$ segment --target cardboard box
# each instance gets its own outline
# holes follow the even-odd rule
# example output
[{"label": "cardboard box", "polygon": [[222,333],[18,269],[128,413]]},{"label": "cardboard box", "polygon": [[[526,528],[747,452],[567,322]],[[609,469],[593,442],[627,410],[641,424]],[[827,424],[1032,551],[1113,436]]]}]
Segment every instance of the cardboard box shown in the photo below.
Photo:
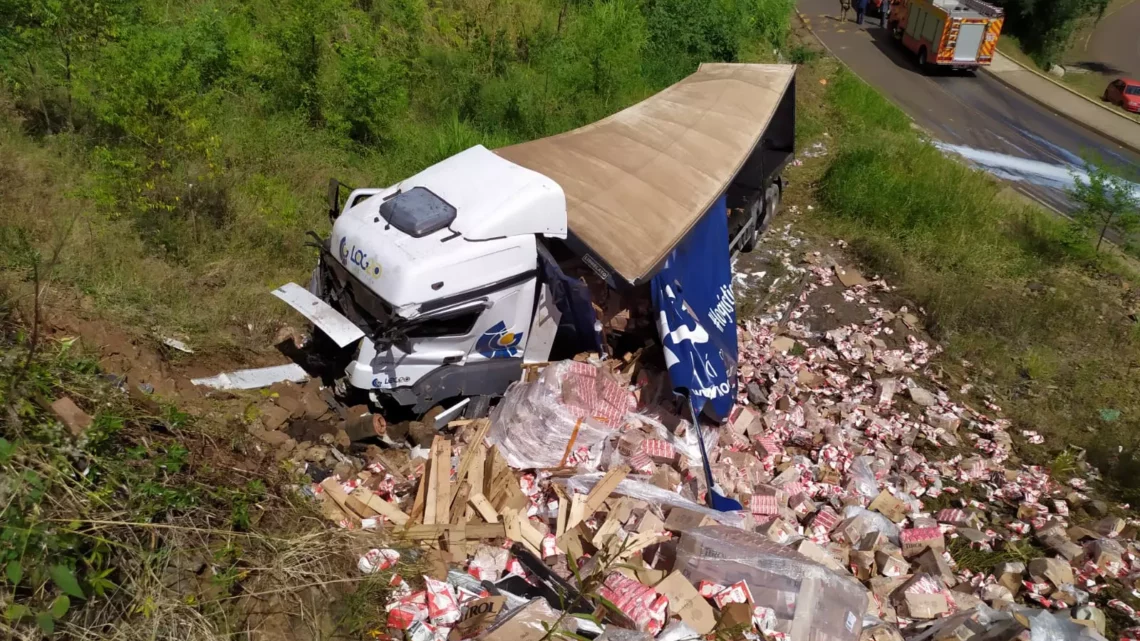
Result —
[{"label": "cardboard box", "polygon": [[945,541],[941,529],[937,527],[929,527],[927,528],[912,528],[903,530],[900,534],[900,541],[902,545],[902,553],[905,558],[909,559],[917,556],[923,552],[927,547],[940,552],[945,549]]},{"label": "cardboard box", "polygon": [[714,525],[715,521],[711,518],[701,513],[689,510],[684,508],[673,507],[667,516],[664,526],[666,530],[677,533],[693,530],[700,527]]},{"label": "cardboard box", "polygon": [[1029,575],[1037,582],[1047,580],[1056,587],[1073,583],[1074,579],[1072,567],[1067,561],[1061,559],[1040,557],[1032,560],[1028,565]]},{"label": "cardboard box", "polygon": [[886,490],[882,490],[878,496],[869,504],[868,509],[881,513],[894,523],[899,523],[906,519],[908,511],[906,504],[902,501],[891,494]]},{"label": "cardboard box", "polygon": [[955,574],[943,557],[941,553],[928,548],[915,559],[915,564],[922,571],[940,578],[947,586],[952,587],[958,583],[957,578]]},{"label": "cardboard box", "polygon": [[547,630],[558,621],[559,616],[542,598],[533,600],[512,612],[500,620],[480,638],[484,641],[539,641],[547,637]]},{"label": "cardboard box", "polygon": [[708,634],[716,627],[716,617],[712,606],[701,596],[693,585],[679,571],[675,571],[653,587],[661,594],[667,597],[669,601],[668,610],[670,614],[677,616],[701,635]]},{"label": "cardboard box", "polygon": [[505,597],[499,596],[491,596],[470,601],[463,609],[462,614],[449,636],[449,641],[459,641],[473,638],[494,623],[501,611],[505,603]]}]

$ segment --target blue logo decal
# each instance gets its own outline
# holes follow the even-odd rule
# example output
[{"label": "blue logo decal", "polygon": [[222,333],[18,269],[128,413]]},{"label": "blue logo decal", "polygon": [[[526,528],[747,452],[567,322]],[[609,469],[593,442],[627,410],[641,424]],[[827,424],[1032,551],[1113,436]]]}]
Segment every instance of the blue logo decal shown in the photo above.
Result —
[{"label": "blue logo decal", "polygon": [[356,249],[355,244],[350,250],[347,246],[347,237],[342,237],[339,246],[339,253],[342,264],[346,265],[350,262],[358,266],[367,274],[373,277],[378,277],[381,273],[381,268],[379,264],[373,265],[369,259],[367,254],[360,250]]},{"label": "blue logo decal", "polygon": [[478,353],[488,358],[505,358],[517,356],[519,352],[517,347],[524,336],[523,332],[516,333],[508,331],[504,322],[500,321],[481,336],[476,345]]}]

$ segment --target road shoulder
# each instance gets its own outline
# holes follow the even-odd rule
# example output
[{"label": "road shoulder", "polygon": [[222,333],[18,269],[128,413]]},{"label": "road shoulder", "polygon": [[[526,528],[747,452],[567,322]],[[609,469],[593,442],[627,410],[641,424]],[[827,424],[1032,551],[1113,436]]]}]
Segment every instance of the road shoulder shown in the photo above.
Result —
[{"label": "road shoulder", "polygon": [[1140,154],[1140,124],[1101,105],[1092,100],[1021,65],[1007,56],[996,52],[993,64],[982,69],[1007,86],[1062,116],[1107,137],[1118,144]]}]

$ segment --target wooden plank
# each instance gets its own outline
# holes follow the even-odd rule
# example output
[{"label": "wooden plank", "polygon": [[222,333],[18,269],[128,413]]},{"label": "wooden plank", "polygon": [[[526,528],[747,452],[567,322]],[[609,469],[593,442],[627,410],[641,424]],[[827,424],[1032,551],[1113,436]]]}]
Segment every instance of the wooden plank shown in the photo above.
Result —
[{"label": "wooden plank", "polygon": [[425,512],[426,498],[426,491],[429,484],[428,480],[431,469],[430,458],[424,465],[424,472],[420,477],[416,495],[410,515],[410,521],[422,523]]},{"label": "wooden plank", "polygon": [[555,535],[560,538],[565,533],[567,523],[569,516],[569,509],[570,501],[564,489],[558,483],[550,483],[558,499],[558,513],[556,519],[556,530]]},{"label": "wooden plank", "polygon": [[585,510],[586,496],[578,493],[574,493],[570,500],[569,515],[565,527],[566,531],[572,530],[585,519]]},{"label": "wooden plank", "polygon": [[499,522],[499,514],[495,511],[493,507],[483,494],[478,493],[470,496],[468,500],[473,507],[484,520],[488,523],[495,523]]},{"label": "wooden plank", "polygon": [[380,514],[371,508],[356,497],[349,494],[346,498],[346,506],[351,510],[362,518],[375,518]]},{"label": "wooden plank", "polygon": [[[525,513],[521,513],[517,510],[512,508],[505,508],[502,513],[507,538],[521,543],[537,557],[542,558],[541,549],[541,536],[526,519]],[[539,535],[537,545],[533,541],[535,534]]]},{"label": "wooden plank", "polygon": [[382,499],[374,494],[366,488],[361,488],[357,489],[354,493],[364,505],[383,516],[397,525],[406,525],[410,519],[409,515],[405,513],[395,504]]},{"label": "wooden plank", "polygon": [[544,536],[533,524],[527,516],[525,512],[518,512],[519,528],[524,540],[540,558],[543,558],[542,552]]},{"label": "wooden plank", "polygon": [[471,490],[471,494],[481,494],[485,496],[485,484],[484,480],[487,449],[485,444],[481,443],[477,446],[473,446],[472,451],[472,459],[468,467],[466,481],[470,484]]},{"label": "wooden plank", "polygon": [[448,514],[451,500],[450,485],[450,441],[439,435],[434,438],[430,451],[430,472],[424,476],[427,480],[427,491],[424,504],[424,524],[449,523]]},{"label": "wooden plank", "polygon": [[[589,518],[593,513],[597,511],[617,486],[630,473],[630,467],[623,465],[609,471],[594,487],[586,497],[584,509],[581,519]],[[576,526],[578,522],[568,523],[568,527]]]},{"label": "wooden plank", "polygon": [[[469,484],[471,488],[471,494],[478,494],[483,496],[485,466],[487,450],[485,444],[481,444],[473,448],[473,457],[467,472],[467,476],[466,480]],[[477,513],[474,507],[469,503],[464,509],[466,522],[475,519]]]},{"label": "wooden plank", "polygon": [[[434,524],[430,525],[416,524],[393,532],[396,537],[408,540],[433,540],[445,536],[453,526],[449,524]],[[502,538],[506,537],[506,530],[503,523],[494,524],[466,524],[463,528],[467,540]]]},{"label": "wooden plank", "polygon": [[334,476],[328,476],[320,484],[324,491],[324,493],[345,515],[347,520],[354,525],[359,525],[359,518],[347,505],[347,495],[339,483]]},{"label": "wooden plank", "polygon": [[454,524],[448,529],[446,537],[447,546],[453,563],[464,563],[467,561],[466,536],[465,524],[460,523]]},{"label": "wooden plank", "polygon": [[468,482],[464,481],[459,484],[452,502],[449,509],[449,514],[451,515],[450,522],[453,525],[459,525],[465,523],[466,507],[471,487]]},{"label": "wooden plank", "polygon": [[493,495],[491,485],[504,469],[509,471],[509,467],[496,446],[492,446],[487,453],[484,480],[483,494],[494,503],[497,497]]},{"label": "wooden plank", "polygon": [[443,437],[437,435],[434,438],[429,451],[428,467],[425,471],[423,478],[426,482],[427,488],[424,503],[424,511],[423,524],[430,525],[441,523],[437,513],[439,504],[437,497],[439,484],[437,478],[437,463]]},{"label": "wooden plank", "polygon": [[434,476],[436,483],[436,523],[449,523],[450,505],[453,497],[451,491],[451,441],[440,437],[440,445],[438,449],[437,457],[433,462]]},{"label": "wooden plank", "polygon": [[[482,445],[491,424],[489,419],[477,419],[481,421],[474,436],[461,459],[457,473],[456,479],[456,483],[462,483],[466,478],[472,465],[474,464],[477,458],[476,452]],[[454,492],[450,498],[454,500]]]}]

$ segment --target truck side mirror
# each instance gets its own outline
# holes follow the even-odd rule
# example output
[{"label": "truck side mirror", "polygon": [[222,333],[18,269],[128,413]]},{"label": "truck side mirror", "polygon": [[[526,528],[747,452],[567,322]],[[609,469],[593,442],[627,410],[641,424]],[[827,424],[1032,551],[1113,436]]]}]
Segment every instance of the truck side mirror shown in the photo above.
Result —
[{"label": "truck side mirror", "polygon": [[328,199],[328,213],[331,222],[339,216],[339,190],[340,184],[338,180],[334,178],[330,178],[327,195]]}]

